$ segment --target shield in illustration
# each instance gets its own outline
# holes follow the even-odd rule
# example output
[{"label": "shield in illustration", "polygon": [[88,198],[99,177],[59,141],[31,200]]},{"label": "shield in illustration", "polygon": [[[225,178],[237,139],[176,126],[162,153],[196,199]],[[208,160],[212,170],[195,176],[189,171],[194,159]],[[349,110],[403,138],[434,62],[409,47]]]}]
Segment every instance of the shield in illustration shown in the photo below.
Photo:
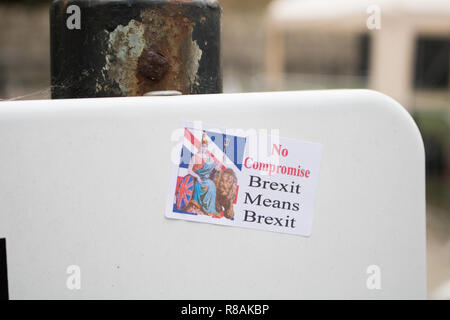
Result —
[{"label": "shield in illustration", "polygon": [[181,181],[177,188],[176,195],[176,206],[178,210],[183,210],[189,203],[189,202],[192,198],[192,196],[194,191],[195,179],[190,175],[186,175]]}]

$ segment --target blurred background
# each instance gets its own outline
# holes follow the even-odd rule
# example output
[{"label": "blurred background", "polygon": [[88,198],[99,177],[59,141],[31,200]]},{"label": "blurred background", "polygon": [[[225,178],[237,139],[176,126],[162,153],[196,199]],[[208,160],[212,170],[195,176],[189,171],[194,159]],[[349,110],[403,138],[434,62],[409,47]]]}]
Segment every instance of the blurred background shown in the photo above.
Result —
[{"label": "blurred background", "polygon": [[[223,9],[222,28],[222,44],[224,92],[253,92],[258,91],[351,88],[371,88],[386,93],[401,102],[413,116],[422,134],[426,151],[427,181],[427,232],[428,292],[430,299],[450,298],[450,0],[388,0],[384,1],[344,0],[220,0]],[[49,0],[0,0],[0,99],[42,99],[50,97]]]}]

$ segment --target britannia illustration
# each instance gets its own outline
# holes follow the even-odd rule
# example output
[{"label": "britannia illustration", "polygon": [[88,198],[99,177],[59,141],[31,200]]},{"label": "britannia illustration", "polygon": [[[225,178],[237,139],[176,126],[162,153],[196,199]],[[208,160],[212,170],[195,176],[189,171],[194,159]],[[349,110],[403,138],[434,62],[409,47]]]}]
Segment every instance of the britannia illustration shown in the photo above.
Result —
[{"label": "britannia illustration", "polygon": [[214,144],[205,132],[200,136],[186,129],[187,145],[184,150],[189,150],[190,158],[188,165],[186,169],[180,168],[174,204],[176,211],[181,213],[185,213],[210,216],[216,218],[234,219],[234,214],[233,207],[236,201],[238,189],[238,182],[236,174],[232,168],[226,167],[227,147],[229,147],[232,137],[224,136],[223,144]]}]

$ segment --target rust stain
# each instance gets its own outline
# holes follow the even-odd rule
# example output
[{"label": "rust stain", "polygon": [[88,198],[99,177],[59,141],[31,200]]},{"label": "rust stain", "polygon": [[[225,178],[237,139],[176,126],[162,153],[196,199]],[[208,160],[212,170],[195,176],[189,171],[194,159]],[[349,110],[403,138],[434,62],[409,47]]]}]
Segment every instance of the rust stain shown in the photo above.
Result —
[{"label": "rust stain", "polygon": [[192,40],[192,34],[196,23],[189,20],[183,13],[185,9],[173,3],[181,0],[177,0],[158,9],[146,9],[141,12],[142,22],[131,20],[127,26],[119,26],[109,34],[109,45],[103,75],[119,85],[123,95],[142,95],[149,91],[172,90],[180,91],[184,94],[190,94],[191,86],[195,83],[202,52],[196,42]]},{"label": "rust stain", "polygon": [[149,81],[145,79],[140,73],[137,76],[139,80],[138,87],[138,94],[141,95],[149,91],[170,90],[176,90],[186,94],[190,93],[191,85],[194,83],[198,68],[199,61],[202,53],[198,46],[192,39],[192,34],[195,24],[183,15],[183,11],[179,7],[167,6],[162,11],[150,10],[145,10],[141,15],[145,30],[144,35],[147,50],[151,50],[159,53],[167,59],[169,67],[167,73],[159,82]]}]

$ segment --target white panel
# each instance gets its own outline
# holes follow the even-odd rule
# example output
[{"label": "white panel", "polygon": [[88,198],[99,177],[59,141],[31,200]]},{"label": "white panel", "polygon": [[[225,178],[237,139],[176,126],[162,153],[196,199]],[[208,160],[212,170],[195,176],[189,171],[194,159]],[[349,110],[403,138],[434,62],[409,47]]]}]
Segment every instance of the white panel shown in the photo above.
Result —
[{"label": "white panel", "polygon": [[[10,102],[0,102],[0,237],[7,238],[10,297],[14,299],[39,298],[79,299],[84,298],[154,298],[218,299],[327,298],[426,298],[424,149],[419,131],[408,113],[392,99],[373,91],[351,90],[249,94]],[[323,157],[316,201],[312,234],[310,238],[246,229],[219,226],[165,219],[164,214],[171,167],[170,156],[174,143],[169,139],[181,120],[199,120],[222,127],[279,129],[281,136],[323,144]],[[77,291],[68,290],[66,268],[70,265],[80,265],[82,274],[82,289]],[[368,265],[378,265],[381,269],[381,290],[368,290],[366,286]]]}]

